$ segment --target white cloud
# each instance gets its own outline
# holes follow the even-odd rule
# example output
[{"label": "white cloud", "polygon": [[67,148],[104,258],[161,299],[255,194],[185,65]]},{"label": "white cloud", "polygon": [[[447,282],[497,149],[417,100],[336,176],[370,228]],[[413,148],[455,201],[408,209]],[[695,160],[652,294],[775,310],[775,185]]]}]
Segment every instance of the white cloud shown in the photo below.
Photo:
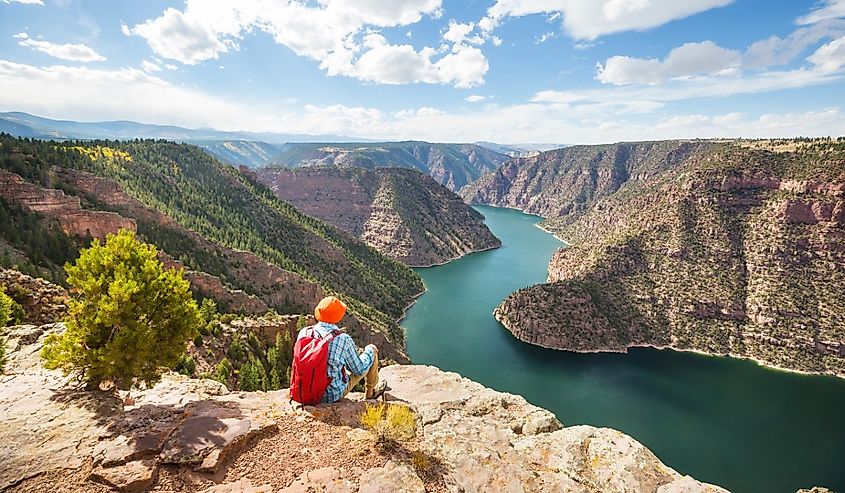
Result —
[{"label": "white cloud", "polygon": [[[688,78],[693,83],[701,82],[712,85],[713,81],[706,77],[702,79],[700,76],[732,76],[741,77],[750,70],[759,70],[789,64],[811,47],[828,38],[841,39],[845,34],[845,22],[840,20],[822,20],[811,25],[799,28],[784,38],[774,36],[752,43],[743,53],[723,48],[710,41],[699,43],[688,43],[672,50],[664,60],[613,56],[603,64],[598,64],[596,80],[617,85],[640,84],[658,84],[677,78]],[[821,47],[806,60],[816,66],[810,71],[810,75],[826,78],[827,74],[838,70],[842,65],[840,61],[840,44],[835,42]]]},{"label": "white cloud", "polygon": [[658,85],[628,86],[572,91],[560,91],[550,90],[537,92],[531,100],[536,102],[574,105],[597,104],[613,105],[630,104],[636,101],[647,101],[664,103],[697,99],[725,97],[746,94],[751,94],[806,87],[834,82],[842,79],[844,74],[816,67],[811,69],[806,68],[784,71],[770,71],[757,73],[747,77],[711,77],[703,76],[688,80],[684,79],[674,80]]},{"label": "white cloud", "polygon": [[[161,79],[134,68],[107,70],[59,65],[40,67],[0,60],[0,106],[52,117],[82,120],[130,119],[145,122],[162,122],[190,126],[220,125],[225,128],[247,122],[251,108],[244,105],[236,105],[194,90],[174,86]],[[224,117],[228,113],[233,122],[227,124]],[[115,105],[113,101],[121,101],[121,105]],[[256,118],[261,112],[256,111]]]},{"label": "white cloud", "polygon": [[487,97],[482,95],[470,95],[465,98],[466,101],[472,103],[481,102],[487,99]]},{"label": "white cloud", "polygon": [[206,24],[188,16],[173,8],[168,8],[160,17],[132,27],[121,26],[125,35],[137,35],[146,39],[153,51],[161,57],[176,60],[188,65],[192,65],[211,58],[217,58],[219,52],[224,52],[228,50],[227,45],[218,39],[216,33]]},{"label": "white cloud", "polygon": [[3,0],[3,3],[9,4],[12,3],[16,3],[34,5],[39,5],[43,6],[44,5],[43,0]]},{"label": "white cloud", "polygon": [[161,66],[148,60],[144,60],[141,62],[141,66],[144,71],[148,73],[158,72],[162,70]]},{"label": "white cloud", "polygon": [[603,83],[619,85],[636,84],[657,84],[674,78],[701,75],[728,75],[735,74],[741,63],[741,56],[739,52],[720,47],[711,41],[706,41],[699,43],[688,43],[672,50],[664,60],[635,58],[623,56],[615,56],[608,59],[604,65],[599,64],[596,79]]},{"label": "white cloud", "polygon": [[460,23],[450,20],[447,30],[443,35],[443,39],[444,39],[453,43],[462,43],[469,34],[474,28],[474,23]]},{"label": "white cloud", "polygon": [[381,34],[369,34],[364,39],[364,44],[368,49],[355,63],[353,67],[346,75],[352,75],[362,80],[390,84],[403,84],[420,82],[453,84],[457,87],[471,87],[481,84],[489,67],[486,59],[478,48],[458,45],[448,54],[435,62],[431,60],[435,50],[424,50],[417,52],[412,45],[390,45]]},{"label": "white cloud", "polygon": [[785,38],[774,36],[753,43],[745,52],[743,66],[750,68],[758,68],[775,66],[787,64],[810,47],[824,39],[845,34],[845,22],[837,21],[822,21],[810,26],[799,28]]},{"label": "white cloud", "polygon": [[466,39],[468,32],[464,24],[451,25],[445,35],[452,44],[450,53],[445,55],[438,49],[426,47],[418,50],[409,44],[392,45],[376,31],[380,28],[404,26],[419,22],[425,16],[436,18],[442,15],[441,0],[362,0],[355,2],[340,0],[321,0],[314,5],[294,0],[244,0],[237,2],[187,0],[184,12],[169,7],[161,16],[130,28],[125,26],[124,33],[143,37],[158,56],[188,64],[196,64],[237,48],[240,38],[250,32],[261,31],[271,35],[276,43],[286,46],[298,55],[313,58],[328,75],[354,77],[365,81],[390,84],[421,82],[470,87],[481,84],[488,67],[486,59],[480,51],[464,46],[481,39]]},{"label": "white cloud", "polygon": [[105,61],[106,59],[91,48],[83,44],[57,44],[46,41],[33,39],[26,33],[20,33],[14,36],[14,37],[20,40],[18,44],[47,54],[53,57],[65,60],[83,62]]},{"label": "white cloud", "polygon": [[[195,127],[212,127],[224,130],[247,130],[310,134],[332,134],[384,139],[422,139],[434,141],[465,141],[488,140],[505,142],[538,141],[573,143],[593,143],[646,139],[743,136],[748,137],[845,134],[845,117],[837,107],[800,113],[752,115],[733,113],[722,115],[699,114],[664,116],[653,111],[666,100],[674,100],[677,96],[659,99],[666,89],[648,86],[634,91],[628,87],[614,88],[593,94],[574,93],[538,94],[533,102],[505,106],[485,105],[471,111],[448,112],[424,106],[387,115],[378,109],[365,107],[302,105],[297,111],[285,100],[229,101],[192,88],[176,86],[158,77],[133,68],[110,70],[63,66],[39,67],[0,60],[0,107],[24,111],[49,117],[91,121],[121,119]],[[724,87],[713,87],[712,92],[727,92]],[[758,83],[749,90],[755,91],[766,85]]]},{"label": "white cloud", "polygon": [[556,33],[552,32],[546,32],[540,36],[535,39],[535,44],[541,44],[547,41],[556,37]]},{"label": "white cloud", "polygon": [[816,65],[818,69],[827,72],[833,72],[837,71],[845,66],[845,37],[841,37],[822,46],[807,59]]},{"label": "white cloud", "polygon": [[845,17],[845,0],[825,0],[820,5],[820,6],[812,10],[807,14],[796,20],[797,23],[803,25],[812,24],[827,20]]},{"label": "white cloud", "polygon": [[487,16],[479,22],[481,29],[488,32],[493,30],[505,17],[517,17],[536,14],[561,14],[563,21],[563,28],[573,38],[583,40],[592,40],[604,35],[618,32],[649,29],[708,10],[730,4],[734,0],[536,0],[497,0],[495,4],[488,9]]}]

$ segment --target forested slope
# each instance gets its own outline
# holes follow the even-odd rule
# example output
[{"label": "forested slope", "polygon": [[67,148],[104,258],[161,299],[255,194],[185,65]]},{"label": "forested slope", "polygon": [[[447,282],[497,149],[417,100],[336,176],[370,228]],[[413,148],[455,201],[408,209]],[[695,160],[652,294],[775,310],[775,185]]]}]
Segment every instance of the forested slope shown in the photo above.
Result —
[{"label": "forested slope", "polygon": [[[244,263],[256,263],[247,256],[236,255],[238,251],[253,252],[269,269],[280,268],[317,284],[326,292],[340,293],[350,304],[353,313],[364,323],[384,332],[401,350],[402,335],[395,321],[415,295],[423,290],[419,277],[408,268],[384,256],[350,235],[298,211],[291,205],[276,198],[270,190],[193,146],[162,141],[139,140],[127,142],[104,141],[59,143],[17,139],[0,135],[0,164],[9,178],[19,174],[27,184],[46,189],[62,189],[85,209],[116,211],[129,217],[140,233],[195,271],[212,272],[225,282],[243,290],[250,290],[249,277],[232,275],[233,270],[244,268]],[[22,185],[7,179],[3,189],[17,197]],[[260,297],[268,283],[257,283],[250,293]],[[127,199],[113,200],[116,193],[124,193],[139,203],[132,205]],[[110,187],[91,182],[95,179],[111,181]],[[67,207],[62,197],[53,208],[63,209]]]}]

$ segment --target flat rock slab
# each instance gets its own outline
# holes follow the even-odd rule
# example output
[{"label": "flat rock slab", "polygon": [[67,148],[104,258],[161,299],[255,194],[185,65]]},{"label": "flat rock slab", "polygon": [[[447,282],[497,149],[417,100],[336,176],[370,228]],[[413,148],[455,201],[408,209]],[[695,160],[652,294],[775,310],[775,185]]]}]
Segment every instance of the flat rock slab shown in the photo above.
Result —
[{"label": "flat rock slab", "polygon": [[59,469],[77,469],[83,466],[92,456],[98,437],[106,433],[109,418],[120,412],[120,404],[118,400],[98,392],[94,393],[75,391],[63,387],[64,379],[52,372],[18,374],[0,384],[0,470],[0,490],[23,479]]},{"label": "flat rock slab", "polygon": [[425,487],[423,482],[411,468],[404,464],[393,461],[390,461],[382,467],[370,469],[364,472],[359,479],[360,487],[357,493],[425,493]]},{"label": "flat rock slab", "polygon": [[95,468],[89,477],[89,480],[104,484],[123,492],[131,493],[145,491],[151,488],[156,479],[158,467],[156,459],[148,459],[129,462],[119,466],[106,468],[100,467]]}]

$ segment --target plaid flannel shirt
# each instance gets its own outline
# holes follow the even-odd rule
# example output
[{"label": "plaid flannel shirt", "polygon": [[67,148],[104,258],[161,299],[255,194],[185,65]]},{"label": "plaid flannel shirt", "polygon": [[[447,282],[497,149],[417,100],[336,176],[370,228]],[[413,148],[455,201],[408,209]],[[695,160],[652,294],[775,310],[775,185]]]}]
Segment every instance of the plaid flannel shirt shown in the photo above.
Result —
[{"label": "plaid flannel shirt", "polygon": [[[363,375],[368,371],[374,360],[374,355],[372,349],[368,347],[359,355],[353,339],[348,334],[342,333],[330,341],[327,368],[327,373],[331,380],[328,388],[322,397],[321,402],[326,403],[336,402],[343,397],[348,380],[343,373],[344,368],[355,375]],[[321,337],[325,337],[334,330],[338,330],[337,325],[319,322],[314,326],[301,329],[298,335],[297,340],[313,330]]]}]

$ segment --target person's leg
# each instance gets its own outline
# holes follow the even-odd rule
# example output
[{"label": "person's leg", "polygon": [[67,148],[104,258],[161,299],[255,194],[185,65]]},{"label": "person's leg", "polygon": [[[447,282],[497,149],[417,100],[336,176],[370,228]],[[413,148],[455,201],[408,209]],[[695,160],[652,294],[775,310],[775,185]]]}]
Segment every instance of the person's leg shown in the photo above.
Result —
[{"label": "person's leg", "polygon": [[378,369],[379,369],[378,360],[378,355],[375,353],[372,365],[364,375],[356,375],[352,374],[348,375],[349,380],[343,395],[345,397],[361,380],[365,379],[365,397],[370,398],[379,380]]},{"label": "person's leg", "polygon": [[365,375],[357,375],[351,374],[348,376],[349,380],[343,395],[344,397],[363,379]]},{"label": "person's leg", "polygon": [[379,365],[378,354],[376,353],[373,358],[373,362],[367,373],[365,375],[365,395],[367,399],[372,398],[374,390],[379,381]]}]

